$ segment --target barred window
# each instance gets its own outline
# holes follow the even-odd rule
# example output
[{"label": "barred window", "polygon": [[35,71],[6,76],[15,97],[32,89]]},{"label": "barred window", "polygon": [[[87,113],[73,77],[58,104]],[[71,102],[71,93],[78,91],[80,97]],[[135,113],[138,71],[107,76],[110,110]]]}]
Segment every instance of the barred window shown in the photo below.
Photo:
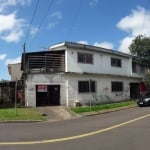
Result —
[{"label": "barred window", "polygon": [[111,86],[112,92],[122,92],[123,90],[123,82],[111,82]]},{"label": "barred window", "polygon": [[78,63],[92,64],[93,64],[93,54],[83,53],[78,53]]},{"label": "barred window", "polygon": [[95,81],[91,80],[89,81],[78,81],[78,89],[79,93],[85,93],[92,92],[96,92],[96,85]]},{"label": "barred window", "polygon": [[111,58],[111,66],[114,67],[122,67],[121,59],[113,58]]}]

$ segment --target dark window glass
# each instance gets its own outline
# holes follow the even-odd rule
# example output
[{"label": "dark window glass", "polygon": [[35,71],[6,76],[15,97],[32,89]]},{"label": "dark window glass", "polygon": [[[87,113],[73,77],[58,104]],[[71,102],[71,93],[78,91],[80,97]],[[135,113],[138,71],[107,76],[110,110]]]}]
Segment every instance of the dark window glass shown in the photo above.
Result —
[{"label": "dark window glass", "polygon": [[144,97],[150,97],[150,92],[149,92],[145,94]]},{"label": "dark window glass", "polygon": [[89,64],[93,64],[93,55],[92,54],[84,53],[78,53],[78,62],[81,63]]},{"label": "dark window glass", "polygon": [[78,53],[78,62],[85,63],[85,55],[82,53]]},{"label": "dark window glass", "polygon": [[135,73],[137,72],[136,65],[136,63],[134,62],[132,62],[132,72]]},{"label": "dark window glass", "polygon": [[113,58],[111,58],[111,66],[116,67],[121,67],[121,59]]},{"label": "dark window glass", "polygon": [[91,54],[86,54],[86,63],[91,64],[93,64],[93,55]]},{"label": "dark window glass", "polygon": [[111,84],[112,92],[119,92],[123,91],[123,82],[112,82]]},{"label": "dark window glass", "polygon": [[96,85],[95,81],[89,80],[91,81],[78,81],[78,89],[79,93],[83,93],[86,92],[84,93],[89,92],[96,92]]}]

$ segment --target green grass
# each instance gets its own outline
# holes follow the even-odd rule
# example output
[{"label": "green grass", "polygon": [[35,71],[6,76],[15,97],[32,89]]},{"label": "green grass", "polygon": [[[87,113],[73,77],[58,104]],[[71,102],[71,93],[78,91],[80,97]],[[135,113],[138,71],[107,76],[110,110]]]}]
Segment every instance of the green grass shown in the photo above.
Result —
[{"label": "green grass", "polygon": [[121,107],[132,106],[136,105],[136,102],[134,101],[126,101],[128,102],[123,102],[108,104],[103,104],[95,105],[91,107],[89,106],[77,107],[71,108],[72,111],[76,113],[81,113],[93,111],[96,112],[103,110],[112,109]]},{"label": "green grass", "polygon": [[0,108],[0,121],[5,121],[20,120],[34,120],[32,121],[37,120],[42,120],[40,121],[44,120],[44,117],[42,116],[41,115],[36,109],[37,108],[18,108],[17,107],[16,112],[14,108]]}]

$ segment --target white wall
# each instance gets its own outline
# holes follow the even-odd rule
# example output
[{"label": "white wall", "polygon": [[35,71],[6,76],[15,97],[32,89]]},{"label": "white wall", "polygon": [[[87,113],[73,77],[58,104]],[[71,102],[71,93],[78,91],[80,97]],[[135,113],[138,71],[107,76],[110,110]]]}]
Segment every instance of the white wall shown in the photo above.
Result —
[{"label": "white wall", "polygon": [[[96,52],[82,50],[72,49],[67,49],[66,62],[66,72],[74,72],[81,73],[85,72],[89,73],[106,74],[121,75],[130,76],[131,74],[132,69],[131,58],[124,57],[118,56],[111,54]],[[94,60],[93,64],[88,64],[78,63],[77,57],[77,53],[80,52],[90,53],[93,54],[93,60]],[[122,60],[122,66],[121,68],[117,67],[112,67],[111,64],[111,57],[116,58],[118,58]]]},{"label": "white wall", "polygon": [[[115,102],[129,100],[130,98],[130,83],[133,82],[138,83],[141,81],[137,79],[126,78],[116,77],[106,76],[96,75],[98,76],[80,75],[70,74],[65,77],[67,80],[68,78],[69,87],[68,85],[68,90],[69,96],[68,94],[69,105],[74,105],[72,104],[76,101],[80,101],[80,103],[85,104],[90,102],[91,99],[93,103]],[[86,81],[91,79],[95,81],[96,81],[96,89],[97,89],[95,93],[79,93],[78,90],[78,81]],[[118,81],[123,82],[123,91],[121,92],[112,92],[111,89],[111,82],[113,81]],[[98,98],[97,99],[97,102],[96,100],[94,97]]]},{"label": "white wall", "polygon": [[40,84],[53,85],[60,85],[60,95],[61,93],[60,101],[61,105],[65,105],[66,103],[66,82],[63,75],[59,74],[29,74],[31,75],[27,75],[26,85],[25,92],[25,104],[26,106],[30,106],[35,107],[36,105],[36,85]]},{"label": "white wall", "polygon": [[[89,103],[91,99],[93,103],[115,102],[122,101],[130,99],[130,88],[129,86],[131,82],[134,83],[134,82],[139,84],[140,80],[132,78],[123,78],[116,76],[117,77],[112,76],[96,75],[92,75],[74,74],[68,73],[66,74],[31,74],[27,76],[26,86],[25,91],[25,105],[35,107],[36,105],[36,85],[40,84],[55,85],[60,85],[60,103],[61,105],[72,106],[74,105],[76,101],[80,101],[80,103],[85,104]],[[79,93],[78,90],[78,81],[84,81],[91,80],[89,79],[96,81],[96,92],[94,93]],[[118,81],[123,82],[123,91],[121,92],[112,92],[111,89],[111,82],[113,81]],[[97,102],[95,98],[95,96],[97,98]]]}]

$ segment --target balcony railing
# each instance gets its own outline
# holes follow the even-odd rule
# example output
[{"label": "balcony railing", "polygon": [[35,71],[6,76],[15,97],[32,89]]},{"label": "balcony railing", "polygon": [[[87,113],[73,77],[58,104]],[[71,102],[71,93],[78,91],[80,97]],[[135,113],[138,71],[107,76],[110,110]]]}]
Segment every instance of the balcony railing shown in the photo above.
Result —
[{"label": "balcony railing", "polygon": [[26,71],[29,72],[36,72],[34,73],[43,72],[64,72],[65,70],[65,55],[63,54],[46,54],[42,56],[40,55],[32,55],[28,56],[28,58],[26,64]]}]

